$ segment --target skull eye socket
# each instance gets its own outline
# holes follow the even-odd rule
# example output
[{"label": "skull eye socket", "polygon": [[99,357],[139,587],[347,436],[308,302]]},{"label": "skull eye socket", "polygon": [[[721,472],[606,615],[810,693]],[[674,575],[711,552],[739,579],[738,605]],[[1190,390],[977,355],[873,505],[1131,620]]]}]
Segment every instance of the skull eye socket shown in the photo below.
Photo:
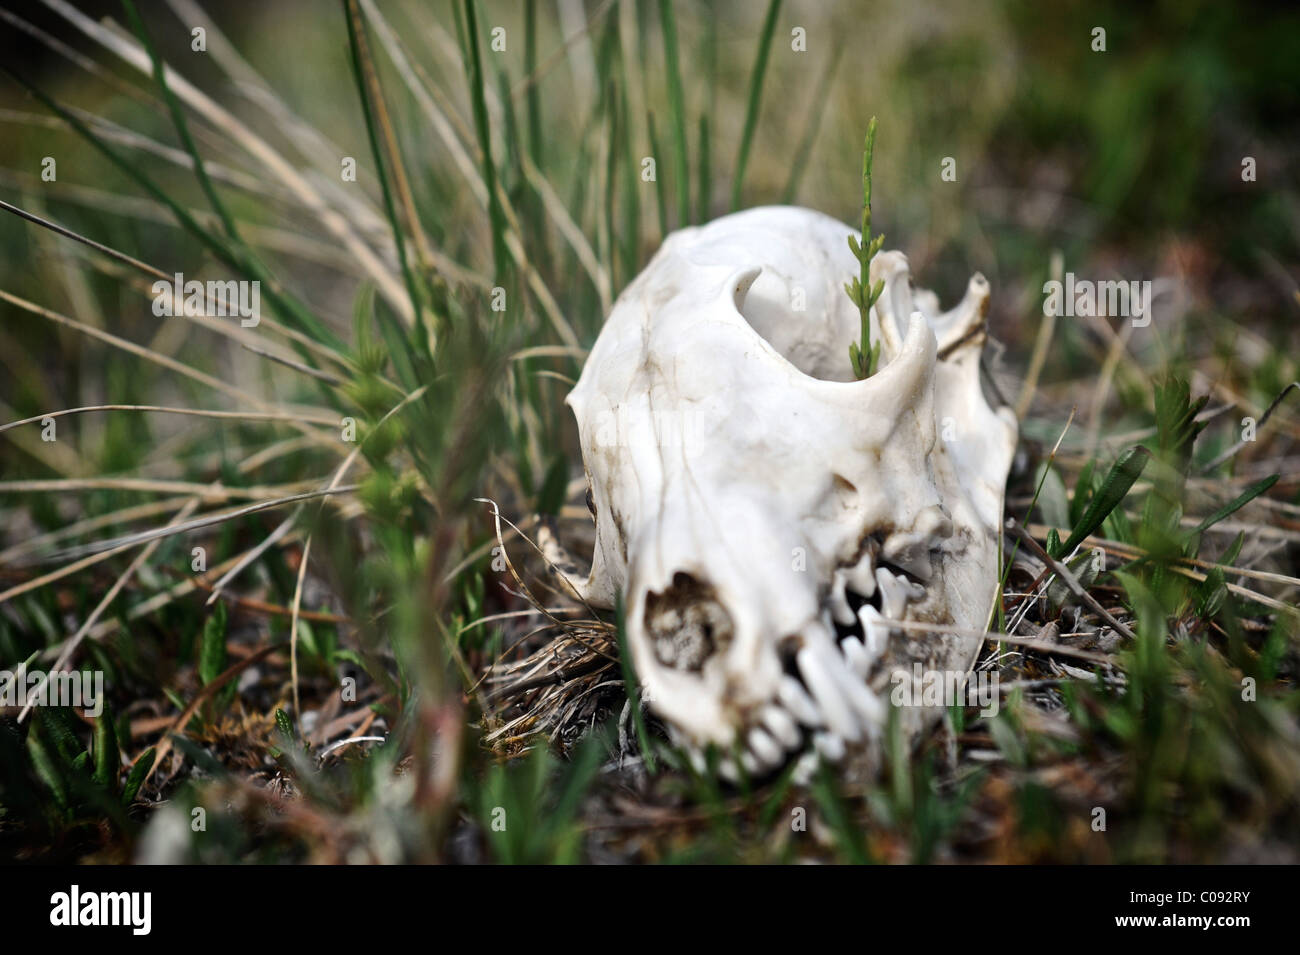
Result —
[{"label": "skull eye socket", "polygon": [[676,670],[698,672],[709,658],[726,650],[733,638],[733,625],[730,615],[717,599],[712,588],[686,573],[680,571],[674,575],[672,583],[663,593],[647,592],[643,620],[645,631],[659,664]]}]

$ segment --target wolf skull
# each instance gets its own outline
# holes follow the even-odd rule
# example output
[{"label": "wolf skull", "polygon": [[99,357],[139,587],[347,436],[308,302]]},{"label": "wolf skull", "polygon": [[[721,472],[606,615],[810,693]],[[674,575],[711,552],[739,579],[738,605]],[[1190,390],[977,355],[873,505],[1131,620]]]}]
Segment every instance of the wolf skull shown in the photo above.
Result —
[{"label": "wolf skull", "polygon": [[[852,230],[819,212],[766,206],[676,232],[617,300],[568,400],[577,420],[597,531],[591,574],[573,586],[591,604],[609,607],[622,597],[632,661],[648,702],[679,740],[697,753],[711,743],[738,754],[748,772],[769,772],[797,753],[818,750],[834,759],[853,747],[876,745],[889,717],[890,683],[914,679],[918,668],[966,676],[989,618],[996,587],[1003,491],[1016,440],[1015,417],[984,400],[979,371],[989,290],[984,277],[974,275],[959,306],[941,314],[934,294],[911,289],[907,261],[900,252],[883,252],[871,262],[871,281],[884,280],[884,292],[871,313],[871,339],[882,346],[877,373],[855,381],[847,352],[860,335],[860,314],[843,289],[859,267],[846,241]],[[941,710],[934,706],[899,708],[905,731],[915,733]]]}]

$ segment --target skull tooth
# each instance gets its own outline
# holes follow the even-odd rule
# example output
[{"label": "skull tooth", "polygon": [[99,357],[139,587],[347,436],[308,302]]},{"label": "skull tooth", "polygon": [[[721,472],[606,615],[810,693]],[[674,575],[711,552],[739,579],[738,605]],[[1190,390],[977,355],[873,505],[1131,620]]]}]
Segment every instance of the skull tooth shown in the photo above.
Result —
[{"label": "skull tooth", "polygon": [[845,741],[840,737],[830,732],[820,732],[814,735],[813,741],[817,752],[831,762],[838,762],[843,759],[846,751]]},{"label": "skull tooth", "polygon": [[747,737],[750,749],[765,768],[773,768],[781,763],[784,759],[784,750],[767,732],[758,727],[754,727],[749,732]]},{"label": "skull tooth", "polygon": [[858,677],[865,679],[869,676],[873,660],[873,656],[857,637],[852,635],[847,637],[840,642],[840,647],[849,666]]},{"label": "skull tooth", "polygon": [[894,620],[901,619],[905,609],[907,597],[907,590],[903,585],[903,581],[884,567],[876,569],[876,577],[881,593],[881,609],[884,617]]},{"label": "skull tooth", "polygon": [[846,575],[848,586],[863,597],[868,598],[872,597],[875,591],[876,585],[874,577],[875,559],[875,546],[874,541],[867,546],[857,564],[848,570]]},{"label": "skull tooth", "polygon": [[825,717],[827,726],[850,742],[859,742],[862,737],[860,721],[842,691],[838,681],[819,648],[812,646],[807,646],[799,651],[797,658],[798,668]]},{"label": "skull tooth", "polygon": [[838,569],[833,573],[831,591],[829,597],[829,606],[834,622],[842,626],[851,626],[854,621],[854,613],[847,599],[846,588],[848,583],[846,574],[844,569]]},{"label": "skull tooth", "polygon": [[882,614],[874,606],[864,605],[859,611],[858,617],[863,629],[864,648],[872,661],[876,658],[887,648],[889,629],[884,624]]},{"label": "skull tooth", "polygon": [[740,777],[739,766],[736,761],[730,758],[723,758],[718,765],[718,773],[727,781],[733,783],[738,783]]},{"label": "skull tooth", "polygon": [[826,669],[837,684],[843,697],[857,714],[870,735],[874,735],[876,729],[883,724],[885,716],[883,705],[874,693],[840,660],[832,659],[827,662]]},{"label": "skull tooth", "polygon": [[761,720],[765,727],[777,741],[787,749],[792,750],[798,748],[801,741],[801,736],[797,723],[788,711],[778,706],[772,705],[764,708],[761,715]]},{"label": "skull tooth", "polygon": [[[823,608],[820,619],[820,622],[826,633],[836,633],[836,625],[831,611],[827,608]],[[843,625],[847,627],[852,625],[851,623]]]},{"label": "skull tooth", "polygon": [[821,761],[818,749],[814,747],[804,752],[796,761],[792,780],[799,786],[808,786],[812,781]]},{"label": "skull tooth", "polygon": [[810,727],[822,726],[824,722],[816,705],[798,680],[791,676],[784,676],[778,686],[778,697],[782,705],[801,722]]},{"label": "skull tooth", "polygon": [[874,577],[874,542],[864,550],[858,562],[854,565],[839,568],[833,573],[831,589],[828,601],[830,611],[835,623],[844,627],[851,627],[855,622],[855,615],[846,592],[850,590],[864,598],[872,597],[876,588]]},{"label": "skull tooth", "polygon": [[707,761],[703,752],[695,747],[687,747],[688,758],[695,772],[700,775],[705,775],[708,771]]}]

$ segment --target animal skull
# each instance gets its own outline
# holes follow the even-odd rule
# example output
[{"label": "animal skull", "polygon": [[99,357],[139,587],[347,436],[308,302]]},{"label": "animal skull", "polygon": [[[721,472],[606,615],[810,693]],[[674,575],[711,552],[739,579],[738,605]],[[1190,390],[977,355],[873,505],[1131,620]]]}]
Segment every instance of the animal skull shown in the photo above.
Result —
[{"label": "animal skull", "polygon": [[[913,663],[966,676],[987,623],[996,589],[1003,491],[1018,429],[1009,409],[991,410],[978,376],[989,287],[977,274],[957,308],[941,314],[934,294],[912,289],[904,255],[885,251],[872,260],[870,280],[884,279],[884,292],[871,314],[872,341],[882,343],[879,371],[867,380],[853,381],[847,347],[860,336],[860,316],[843,288],[859,267],[847,244],[851,229],[820,213],[792,207],[764,207],[675,232],[617,301],[568,400],[577,420],[597,529],[591,576],[574,587],[591,604],[608,607],[623,597],[630,656],[649,703],[690,750],[716,743],[752,773],[765,773],[805,750],[838,759],[848,746],[876,744],[888,719],[889,681],[913,677]],[[915,733],[942,708],[900,709],[905,732]],[[900,630],[891,620],[937,624],[940,628]]]}]

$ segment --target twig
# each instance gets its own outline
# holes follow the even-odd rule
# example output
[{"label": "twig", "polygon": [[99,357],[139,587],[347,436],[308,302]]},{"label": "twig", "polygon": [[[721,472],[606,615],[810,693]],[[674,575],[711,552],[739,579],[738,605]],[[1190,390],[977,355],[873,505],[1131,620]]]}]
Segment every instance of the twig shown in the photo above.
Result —
[{"label": "twig", "polygon": [[1137,639],[1132,630],[1112,616],[1078,581],[1068,568],[1050,556],[1027,531],[1013,518],[1008,518],[1005,523],[1006,528],[1025,542],[1038,558],[1048,565],[1075,595],[1084,601],[1118,632],[1131,641]]},{"label": "twig", "polygon": [[172,746],[173,734],[182,733],[201,705],[217,691],[246,669],[262,660],[274,650],[278,648],[278,644],[268,644],[225,670],[210,682],[205,684],[157,744],[153,765],[146,779],[159,771]]}]

